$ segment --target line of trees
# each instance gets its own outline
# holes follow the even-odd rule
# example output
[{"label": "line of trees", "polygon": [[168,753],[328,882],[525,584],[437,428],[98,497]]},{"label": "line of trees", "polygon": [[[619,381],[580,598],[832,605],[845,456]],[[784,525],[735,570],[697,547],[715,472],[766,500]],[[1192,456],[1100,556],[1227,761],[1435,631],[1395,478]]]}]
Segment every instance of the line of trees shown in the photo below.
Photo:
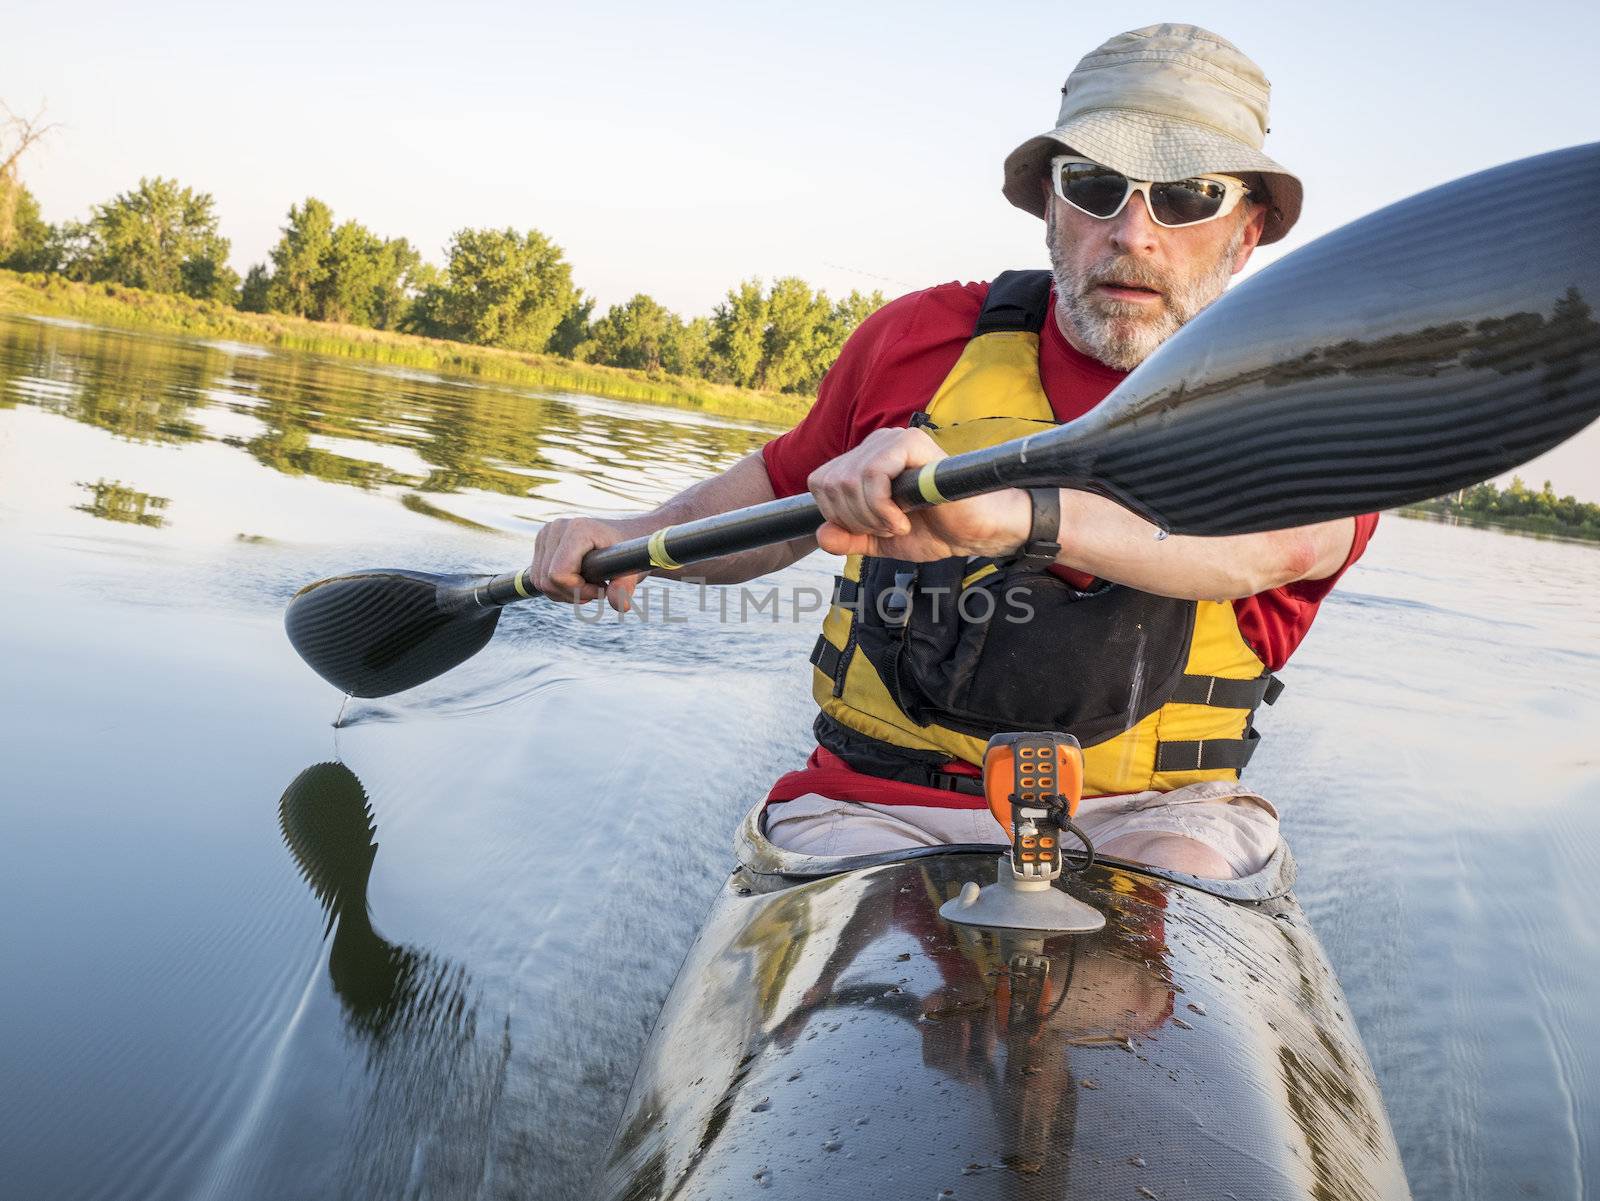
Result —
[{"label": "line of trees", "polygon": [[1503,490],[1490,483],[1481,483],[1452,495],[1427,502],[1417,507],[1428,511],[1535,532],[1600,540],[1600,504],[1579,502],[1574,495],[1557,496],[1550,481],[1546,480],[1540,490],[1530,489],[1519,476],[1514,476],[1509,487]]},{"label": "line of trees", "polygon": [[880,292],[853,292],[837,301],[795,277],[744,280],[707,316],[684,319],[643,292],[596,315],[595,302],[576,286],[562,248],[537,229],[461,229],[451,238],[442,268],[429,263],[405,238],[382,238],[354,219],[337,222],[329,206],[312,196],[292,207],[267,262],[251,266],[242,280],[228,265],[230,242],[221,235],[213,197],[162,177],[141,179],[137,187],[92,207],[88,222],[47,223],[17,173],[17,160],[44,130],[11,117],[12,152],[0,141],[0,268],[56,274],[86,282],[110,282],[228,304],[249,312],[273,312],[523,351],[550,353],[585,362],[695,377],[750,388],[811,394],[854,327],[885,301]]}]

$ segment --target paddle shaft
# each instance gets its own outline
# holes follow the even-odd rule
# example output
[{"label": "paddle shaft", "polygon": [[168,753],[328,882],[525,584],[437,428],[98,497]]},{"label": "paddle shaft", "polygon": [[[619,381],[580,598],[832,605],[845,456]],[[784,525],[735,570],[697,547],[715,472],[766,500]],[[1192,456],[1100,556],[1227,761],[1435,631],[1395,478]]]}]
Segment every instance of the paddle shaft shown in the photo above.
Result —
[{"label": "paddle shaft", "polygon": [[[824,521],[818,505],[809,494],[801,494],[665,528],[655,533],[591,551],[582,561],[581,574],[596,585],[618,576],[652,570],[674,570],[698,562],[811,536]],[[890,494],[906,510],[965,498],[1006,487],[1019,470],[1026,471],[1026,440],[949,457],[903,473],[894,480]],[[472,598],[481,606],[501,606],[541,595],[529,579],[529,567],[471,586]]]}]

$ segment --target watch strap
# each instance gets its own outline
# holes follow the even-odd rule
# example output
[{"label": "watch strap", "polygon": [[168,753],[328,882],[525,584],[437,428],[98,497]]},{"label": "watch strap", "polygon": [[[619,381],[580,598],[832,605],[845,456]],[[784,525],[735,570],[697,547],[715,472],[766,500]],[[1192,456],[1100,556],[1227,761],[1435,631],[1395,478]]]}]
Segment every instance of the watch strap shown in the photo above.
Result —
[{"label": "watch strap", "polygon": [[1054,564],[1061,549],[1059,542],[1061,511],[1059,490],[1053,487],[1028,489],[1031,507],[1030,535],[1014,561],[1027,570],[1042,571]]}]

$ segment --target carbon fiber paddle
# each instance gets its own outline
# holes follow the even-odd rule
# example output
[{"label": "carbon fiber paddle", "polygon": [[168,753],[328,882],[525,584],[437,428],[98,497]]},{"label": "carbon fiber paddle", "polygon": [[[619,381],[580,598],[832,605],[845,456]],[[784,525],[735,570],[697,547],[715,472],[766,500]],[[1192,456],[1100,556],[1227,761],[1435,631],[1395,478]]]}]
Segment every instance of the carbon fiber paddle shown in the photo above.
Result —
[{"label": "carbon fiber paddle", "polygon": [[[947,458],[896,479],[892,494],[907,509],[1014,486],[1066,486],[1108,496],[1175,534],[1228,535],[1291,527],[1402,505],[1475,484],[1519,465],[1574,435],[1600,413],[1600,222],[1600,142],[1544,154],[1460,179],[1380,210],[1310,243],[1233,288],[1178,332],[1091,412],[1070,423],[996,447]],[[446,576],[384,568],[308,584],[289,604],[285,624],[295,650],[325,679],[354,696],[382,696],[425,682],[474,655],[492,636],[500,606],[537,595],[524,570],[497,576]],[[582,574],[596,584],[621,574],[678,566],[811,535],[822,522],[814,500],[800,495],[672,527],[588,554]]]}]

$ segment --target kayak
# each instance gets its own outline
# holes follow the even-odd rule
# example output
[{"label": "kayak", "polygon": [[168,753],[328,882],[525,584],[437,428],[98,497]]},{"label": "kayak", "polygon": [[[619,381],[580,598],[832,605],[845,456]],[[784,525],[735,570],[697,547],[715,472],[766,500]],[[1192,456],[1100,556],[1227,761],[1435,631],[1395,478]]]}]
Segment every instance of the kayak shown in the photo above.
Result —
[{"label": "kayak", "polygon": [[1296,868],[1286,845],[1253,877],[1220,882],[1106,859],[1055,884],[1106,917],[1095,933],[1043,934],[950,923],[939,912],[970,881],[993,882],[1002,845],[962,845],[832,859],[781,851],[764,838],[758,805],[736,833],[737,865],[715,899],[650,1036],[603,1167],[597,1196],[615,1201],[776,1197],[905,1199],[1076,1198],[1388,1201],[1410,1195],[1375,1075],[1326,956],[1291,892]]}]

